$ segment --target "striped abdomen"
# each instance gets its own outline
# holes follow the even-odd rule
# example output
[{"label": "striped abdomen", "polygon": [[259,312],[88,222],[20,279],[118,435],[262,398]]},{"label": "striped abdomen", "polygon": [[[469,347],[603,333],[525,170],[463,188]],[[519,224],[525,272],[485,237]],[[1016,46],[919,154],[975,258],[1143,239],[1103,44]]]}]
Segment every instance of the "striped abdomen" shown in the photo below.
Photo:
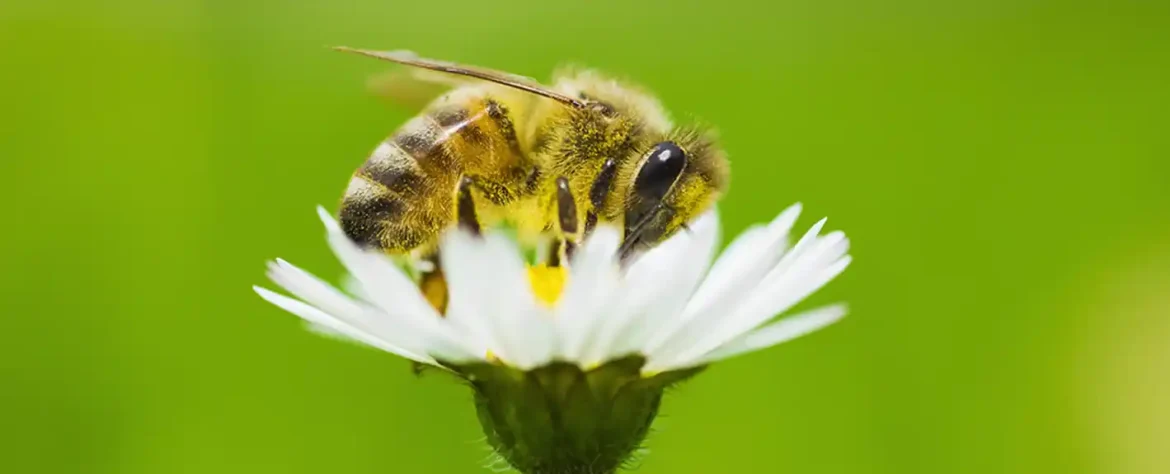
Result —
[{"label": "striped abdomen", "polygon": [[473,180],[478,196],[501,206],[519,197],[534,168],[521,151],[516,138],[513,111],[498,100],[475,89],[451,94],[461,99],[445,99],[407,123],[388,139],[378,145],[374,152],[354,174],[343,199],[340,212],[341,225],[350,238],[362,245],[394,252],[407,251],[433,243],[443,229],[453,224],[456,218],[456,196],[461,178],[466,175]]}]

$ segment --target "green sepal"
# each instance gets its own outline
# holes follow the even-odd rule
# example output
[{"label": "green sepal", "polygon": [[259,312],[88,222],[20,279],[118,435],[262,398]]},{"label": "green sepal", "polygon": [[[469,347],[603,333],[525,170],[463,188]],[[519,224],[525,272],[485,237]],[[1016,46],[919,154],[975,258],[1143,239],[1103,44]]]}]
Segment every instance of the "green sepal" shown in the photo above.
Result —
[{"label": "green sepal", "polygon": [[485,363],[454,367],[474,389],[477,414],[489,442],[496,452],[515,468],[525,474],[612,474],[627,461],[642,444],[657,413],[664,390],[699,372],[702,368],[666,372],[650,377],[640,374],[646,359],[639,356],[631,356],[609,362],[593,370],[583,371],[573,364],[559,362],[528,371]]}]

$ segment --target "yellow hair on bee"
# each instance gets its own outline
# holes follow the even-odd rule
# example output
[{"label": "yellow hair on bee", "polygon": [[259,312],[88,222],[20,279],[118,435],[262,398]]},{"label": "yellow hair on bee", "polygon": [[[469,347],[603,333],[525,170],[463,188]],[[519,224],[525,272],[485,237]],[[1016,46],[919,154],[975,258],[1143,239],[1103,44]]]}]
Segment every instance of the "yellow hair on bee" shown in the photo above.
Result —
[{"label": "yellow hair on bee", "polygon": [[[353,176],[341,204],[340,221],[348,236],[360,244],[392,253],[431,253],[440,233],[462,221],[475,228],[506,224],[515,228],[522,241],[531,242],[553,235],[570,244],[581,240],[594,226],[607,222],[631,230],[627,217],[635,203],[643,208],[636,213],[649,216],[640,230],[644,246],[665,238],[709,207],[727,189],[727,160],[708,129],[692,126],[676,127],[655,95],[638,86],[591,69],[565,67],[556,71],[551,88],[516,75],[395,53],[361,53],[432,72],[421,77],[434,85],[436,73],[453,77],[454,88],[430,103],[421,113],[377,146]],[[668,182],[658,178],[653,189],[637,189],[638,177],[646,171],[650,152],[668,143],[686,165],[674,168]]]}]

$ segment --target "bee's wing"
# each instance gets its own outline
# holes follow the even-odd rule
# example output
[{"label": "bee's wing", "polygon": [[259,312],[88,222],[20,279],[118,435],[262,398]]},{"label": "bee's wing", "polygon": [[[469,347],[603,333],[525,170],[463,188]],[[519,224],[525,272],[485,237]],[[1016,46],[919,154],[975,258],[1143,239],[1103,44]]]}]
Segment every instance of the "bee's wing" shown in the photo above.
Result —
[{"label": "bee's wing", "polygon": [[396,69],[371,76],[366,83],[367,87],[370,92],[396,106],[419,111],[436,98],[451,89],[467,85],[471,81],[463,80],[457,77],[428,70],[414,69]]},{"label": "bee's wing", "polygon": [[463,65],[432,59],[422,58],[409,51],[395,51],[383,52],[357,49],[345,47],[335,47],[339,51],[350,52],[393,62],[405,65],[467,78],[482,80],[506,86],[545,97],[575,108],[584,108],[587,104],[581,100],[562,94],[551,89],[530,78],[509,73],[472,66]]}]

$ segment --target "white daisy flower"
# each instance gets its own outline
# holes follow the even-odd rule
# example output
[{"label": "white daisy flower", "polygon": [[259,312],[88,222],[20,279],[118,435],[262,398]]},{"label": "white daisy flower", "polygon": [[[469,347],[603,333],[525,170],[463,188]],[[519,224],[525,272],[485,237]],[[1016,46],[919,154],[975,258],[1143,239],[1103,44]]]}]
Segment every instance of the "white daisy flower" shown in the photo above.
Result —
[{"label": "white daisy flower", "polygon": [[827,326],[845,315],[844,305],[827,306],[772,321],[841,273],[850,264],[849,242],[841,231],[819,235],[825,221],[819,221],[791,246],[788,235],[802,209],[795,204],[766,225],[753,226],[736,239],[715,259],[720,225],[714,210],[694,221],[689,232],[680,232],[638,256],[622,269],[616,258],[622,237],[618,229],[600,225],[572,256],[567,269],[527,264],[517,243],[501,231],[477,236],[454,229],[441,239],[441,267],[449,292],[445,314],[440,314],[419,289],[418,284],[386,255],[361,249],[348,238],[327,211],[319,209],[332,248],[353,278],[349,295],[281,259],[269,264],[268,277],[298,300],[255,286],[255,291],[266,300],[306,320],[319,331],[344,337],[420,363],[442,367],[474,383],[481,420],[491,444],[507,461],[523,472],[552,472],[577,461],[615,468],[637,448],[654,416],[663,389],[715,361],[770,347]]}]

